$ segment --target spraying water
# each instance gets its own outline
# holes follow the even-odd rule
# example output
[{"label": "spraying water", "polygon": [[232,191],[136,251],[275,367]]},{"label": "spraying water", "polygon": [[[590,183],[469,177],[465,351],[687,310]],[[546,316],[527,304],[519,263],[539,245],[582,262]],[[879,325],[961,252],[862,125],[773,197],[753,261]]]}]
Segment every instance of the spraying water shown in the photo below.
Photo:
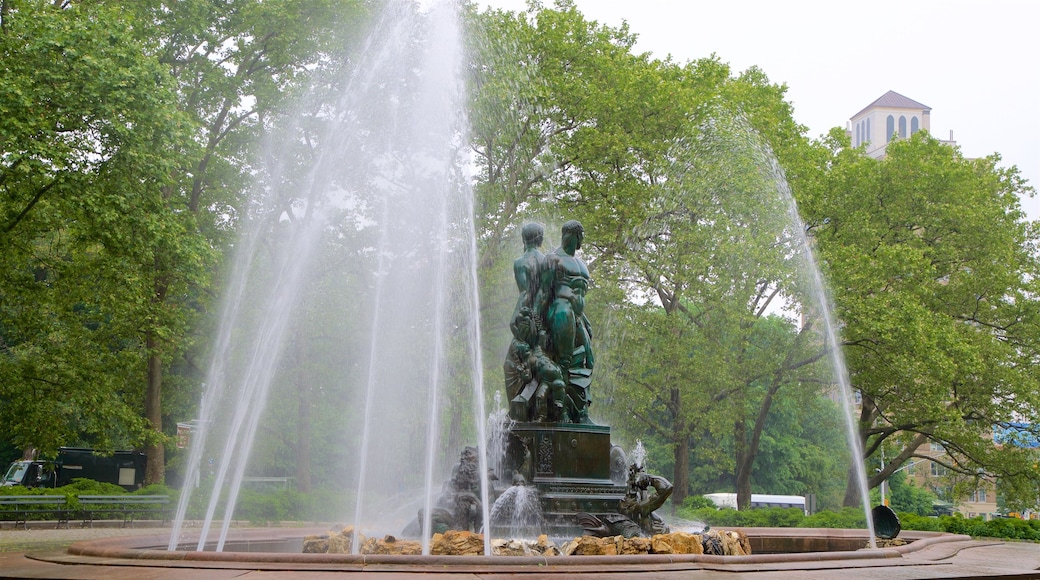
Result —
[{"label": "spraying water", "polygon": [[501,477],[504,472],[502,463],[505,456],[509,433],[515,423],[508,415],[508,410],[502,406],[502,395],[500,391],[496,391],[493,398],[494,404],[494,409],[488,416],[486,427],[488,446],[487,455],[489,462],[489,471]]},{"label": "spraying water", "polygon": [[[253,220],[236,253],[200,416],[202,428],[192,441],[187,482],[204,480],[209,490],[198,550],[203,549],[217,520],[222,521],[217,550],[222,550],[249,462],[249,454],[274,384],[287,380],[278,370],[288,348],[303,332],[299,303],[316,295],[354,314],[350,327],[368,334],[367,362],[352,365],[343,360],[309,361],[331,385],[359,385],[361,404],[356,406],[356,468],[347,470],[354,477],[356,500],[352,514],[345,514],[359,532],[378,533],[386,526],[379,506],[410,488],[425,487],[427,514],[434,484],[449,471],[451,449],[459,444],[443,437],[462,423],[476,424],[477,438],[485,440],[478,312],[475,233],[463,97],[461,32],[456,6],[448,1],[421,8],[406,2],[389,2],[344,78],[334,101],[323,100],[319,94],[307,96],[264,155],[266,164],[244,220]],[[188,485],[179,502],[169,549],[177,546],[193,491]],[[461,395],[474,400],[470,421],[445,402]],[[480,455],[485,513],[488,509],[487,459]],[[329,293],[330,280],[346,281],[351,288]],[[351,244],[354,260],[344,260],[340,247]]]},{"label": "spraying water", "polygon": [[[291,122],[264,156],[273,159],[246,217],[252,222],[236,253],[200,413],[201,430],[192,441],[185,489],[177,508],[169,549],[176,549],[192,494],[190,483],[205,478],[211,484],[198,550],[203,549],[223,500],[218,551],[222,549],[247,468],[249,453],[288,344],[296,329],[294,315],[314,282],[328,272],[373,272],[354,275],[352,291],[344,293],[368,339],[360,371],[330,377],[330,382],[359,386],[361,403],[354,406],[357,466],[348,472],[356,493],[352,514],[344,514],[358,533],[397,533],[401,527],[384,521],[384,506],[413,489],[423,488],[423,529],[430,529],[435,482],[443,480],[460,442],[444,436],[466,421],[458,413],[460,396],[471,398],[476,440],[486,443],[478,454],[483,522],[493,521],[487,472],[503,453],[493,447],[506,423],[501,417],[485,423],[476,264],[477,240],[467,152],[467,122],[464,114],[460,20],[452,3],[436,3],[425,12],[406,2],[389,2],[344,81],[336,102],[302,109],[320,112]],[[809,267],[841,387],[853,455],[867,512],[865,476],[851,414],[851,395],[823,285],[789,190],[772,157],[768,156]],[[353,262],[328,259],[324,249],[350,236],[358,239]],[[510,488],[508,503],[521,513],[519,528],[528,526],[529,490],[523,485]],[[631,456],[641,467],[646,453],[640,441]],[[306,170],[295,166],[295,156],[313,160]],[[491,554],[490,533],[484,533],[485,554]],[[423,553],[430,553],[428,539],[423,539]]]},{"label": "spraying water", "polygon": [[853,411],[853,392],[844,358],[841,351],[837,328],[832,314],[833,308],[821,273],[814,256],[804,223],[801,219],[796,202],[780,167],[775,158],[771,157],[771,170],[776,177],[777,186],[782,198],[787,205],[789,218],[794,225],[803,250],[802,255],[811,278],[811,287],[816,302],[820,308],[820,315],[823,320],[827,346],[841,394],[840,401],[845,421],[846,433],[852,456],[851,464],[855,473],[868,528],[870,549],[876,548],[875,533],[873,519],[871,515],[869,493],[863,457],[863,452]]},{"label": "spraying water", "polygon": [[644,464],[647,453],[645,448],[641,440],[637,440],[636,444],[630,455],[633,464],[638,468],[645,468]]}]

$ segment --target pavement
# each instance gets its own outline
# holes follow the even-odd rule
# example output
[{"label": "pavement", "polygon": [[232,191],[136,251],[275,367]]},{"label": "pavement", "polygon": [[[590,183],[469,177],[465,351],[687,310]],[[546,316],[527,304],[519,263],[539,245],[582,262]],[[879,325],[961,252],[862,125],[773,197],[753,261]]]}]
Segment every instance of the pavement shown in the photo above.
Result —
[{"label": "pavement", "polygon": [[99,525],[93,528],[81,528],[74,524],[68,529],[55,529],[51,526],[0,530],[0,578],[64,578],[76,580],[117,580],[132,579],[155,580],[222,580],[227,579],[256,580],[348,580],[354,578],[389,580],[428,578],[433,574],[440,580],[494,580],[575,577],[598,580],[637,578],[652,580],[669,580],[710,578],[743,579],[866,579],[905,580],[923,578],[1000,578],[1011,579],[1040,578],[1040,544],[997,540],[964,540],[940,543],[898,557],[875,560],[834,560],[817,562],[728,564],[665,562],[635,564],[592,562],[588,565],[553,566],[551,558],[537,565],[495,566],[480,565],[444,566],[444,556],[434,564],[420,566],[379,563],[291,562],[255,562],[230,566],[219,562],[162,560],[122,560],[113,558],[73,556],[65,553],[65,549],[74,542],[107,538],[163,534],[170,528],[143,527],[127,528]]}]

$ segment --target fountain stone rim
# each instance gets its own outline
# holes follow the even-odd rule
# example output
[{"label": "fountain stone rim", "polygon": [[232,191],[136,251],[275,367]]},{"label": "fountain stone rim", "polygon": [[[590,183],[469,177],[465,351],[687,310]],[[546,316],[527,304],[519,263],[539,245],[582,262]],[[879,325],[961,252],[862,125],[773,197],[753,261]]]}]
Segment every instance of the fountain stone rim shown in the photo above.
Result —
[{"label": "fountain stone rim", "polygon": [[[646,555],[588,556],[425,556],[277,553],[254,552],[166,551],[169,534],[107,538],[75,542],[62,554],[35,555],[38,560],[66,563],[89,563],[95,559],[118,560],[123,565],[183,567],[201,566],[233,569],[258,565],[277,565],[286,569],[317,565],[351,569],[373,565],[396,567],[416,570],[427,567],[442,571],[447,564],[453,568],[502,570],[508,568],[536,566],[565,571],[575,566],[620,567],[646,565],[687,564],[695,568],[699,565],[736,565],[789,564],[831,561],[892,560],[940,543],[970,540],[969,536],[939,532],[906,531],[900,537],[910,541],[906,545],[888,548],[758,554],[743,556],[683,555],[650,554]],[[799,537],[817,541],[866,542],[865,530],[817,528],[732,528],[745,532],[753,542],[769,539],[774,542],[793,541]],[[328,527],[318,528],[259,528],[234,530],[228,543],[296,540],[307,535],[327,533]],[[194,545],[199,534],[186,534],[181,545]]]}]

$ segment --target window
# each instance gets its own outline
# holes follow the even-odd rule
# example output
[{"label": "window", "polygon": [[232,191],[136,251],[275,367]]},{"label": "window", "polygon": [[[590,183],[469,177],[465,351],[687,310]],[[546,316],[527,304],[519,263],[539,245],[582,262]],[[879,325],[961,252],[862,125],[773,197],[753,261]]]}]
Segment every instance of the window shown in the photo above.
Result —
[{"label": "window", "polygon": [[886,143],[891,141],[892,137],[895,132],[895,123],[893,115],[889,115],[886,120]]},{"label": "window", "polygon": [[918,117],[915,116],[911,118],[911,135],[915,134],[920,129],[919,125],[919,121]]},{"label": "window", "polygon": [[906,138],[907,134],[907,124],[905,116],[900,116],[899,121],[899,138]]},{"label": "window", "polygon": [[871,136],[870,129],[870,118],[867,118],[865,122],[865,128],[863,137],[865,142],[869,142],[871,139],[870,134]]},{"label": "window", "polygon": [[861,136],[861,123],[857,123],[856,127],[855,138],[853,145],[857,147],[862,143]]},{"label": "window", "polygon": [[985,489],[980,488],[973,491],[971,497],[971,502],[980,503],[985,503],[987,500],[987,493]]},{"label": "window", "polygon": [[938,451],[942,451],[944,450],[943,446],[939,443],[934,441],[930,441],[929,443],[929,447],[930,451],[936,452]]},{"label": "window", "polygon": [[935,462],[931,462],[931,475],[938,477],[947,475],[948,471],[946,467]]}]

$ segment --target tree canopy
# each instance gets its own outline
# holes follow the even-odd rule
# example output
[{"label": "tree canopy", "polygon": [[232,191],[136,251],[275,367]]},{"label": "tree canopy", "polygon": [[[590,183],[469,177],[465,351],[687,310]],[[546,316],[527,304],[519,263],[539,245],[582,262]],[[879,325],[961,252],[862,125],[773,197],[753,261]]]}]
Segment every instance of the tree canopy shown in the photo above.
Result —
[{"label": "tree canopy", "polygon": [[[637,53],[632,31],[587,20],[569,0],[516,12],[463,7],[469,33],[468,90],[485,353],[488,369],[499,367],[514,297],[507,265],[519,251],[519,230],[525,220],[545,221],[552,241],[564,219],[578,218],[585,226],[584,256],[594,278],[589,303],[598,351],[592,413],[630,445],[644,438],[652,464],[671,472],[680,504],[685,494],[736,489],[743,504],[755,489],[837,498],[834,474],[848,467],[833,402],[834,380],[817,306],[809,296],[801,235],[786,194],[796,199],[832,293],[853,387],[862,395],[858,428],[868,462],[885,447],[888,461],[869,481],[876,487],[933,442],[944,450],[937,459],[969,485],[980,478],[997,480],[1011,501],[1025,500],[1037,489],[1036,451],[1007,442],[994,444],[993,432],[1035,431],[1039,407],[1036,225],[1025,221],[1017,200],[1032,191],[1014,168],[1003,168],[997,155],[973,160],[922,132],[890,143],[882,160],[853,148],[839,129],[818,142],[808,139],[782,86],[755,67],[738,73],[716,55],[684,63]],[[261,212],[247,203],[249,189],[276,179],[287,194],[264,203],[299,205],[301,177],[319,149],[315,142],[378,2],[359,0],[139,0],[0,0],[0,418],[9,444],[48,451],[65,444],[148,447],[150,481],[161,481],[172,422],[192,418],[227,260],[243,227]],[[311,475],[313,454],[336,455],[328,434],[340,425],[328,402],[340,397],[329,370],[306,364],[304,351],[357,348],[327,313],[334,292],[364,282],[372,255],[362,212],[345,210],[328,249],[341,256],[310,289],[271,414],[285,430],[268,434],[258,466],[291,462]],[[289,168],[272,169],[258,144],[267,141],[286,149]],[[488,395],[500,390],[497,371],[486,373]],[[389,138],[355,126],[360,140]],[[460,438],[462,418],[452,417],[452,442]],[[264,224],[287,231],[293,223]]]},{"label": "tree canopy", "polygon": [[958,150],[922,133],[889,144],[885,159],[875,160],[850,147],[843,135],[831,133],[831,154],[819,186],[807,194],[802,206],[826,268],[843,325],[846,354],[854,386],[863,395],[859,423],[867,460],[887,442],[896,442],[900,453],[869,479],[876,486],[909,459],[922,456],[917,447],[933,441],[946,451],[935,461],[968,478],[1037,478],[1032,451],[1013,445],[994,445],[993,430],[1035,416],[1038,409],[1036,359],[1037,233],[1034,225],[1024,221],[1018,197],[1031,191],[1014,169],[998,168],[999,157],[965,159]]}]

